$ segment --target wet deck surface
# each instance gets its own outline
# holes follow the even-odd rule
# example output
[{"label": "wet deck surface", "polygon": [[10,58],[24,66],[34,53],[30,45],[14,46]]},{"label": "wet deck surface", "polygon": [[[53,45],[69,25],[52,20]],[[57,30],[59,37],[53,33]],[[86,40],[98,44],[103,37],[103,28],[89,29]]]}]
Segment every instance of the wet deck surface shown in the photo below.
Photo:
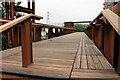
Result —
[{"label": "wet deck surface", "polygon": [[7,50],[2,52],[2,71],[16,73],[31,75],[48,77],[63,78],[112,78],[117,79],[118,77],[118,75],[117,74],[109,63],[101,53],[90,39],[82,32],[77,32],[75,33],[74,33],[51,39],[39,42],[34,43],[33,45],[34,63],[32,64],[27,68],[23,68],[21,62],[21,47],[10,49]]}]

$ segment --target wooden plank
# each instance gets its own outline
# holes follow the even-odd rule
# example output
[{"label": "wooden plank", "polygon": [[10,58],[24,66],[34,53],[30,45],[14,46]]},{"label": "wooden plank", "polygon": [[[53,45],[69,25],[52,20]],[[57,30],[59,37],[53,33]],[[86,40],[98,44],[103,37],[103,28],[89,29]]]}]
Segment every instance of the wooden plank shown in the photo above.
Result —
[{"label": "wooden plank", "polygon": [[82,39],[80,39],[79,46],[77,53],[76,60],[75,61],[74,68],[80,68],[81,66],[81,62],[82,50],[81,52],[82,48]]},{"label": "wooden plank", "polygon": [[88,69],[90,69],[94,70],[95,69],[95,65],[91,56],[87,56],[88,65]]},{"label": "wooden plank", "polygon": [[81,56],[82,55],[77,55],[76,58],[74,66],[74,68],[80,68],[80,62],[81,58],[80,60]]},{"label": "wooden plank", "polygon": [[[72,74],[72,78],[101,78],[106,77],[104,78],[114,77],[112,78],[118,77],[118,76],[114,70],[114,69],[105,70],[104,68],[102,69],[97,69],[95,65],[97,65],[98,68],[100,64],[101,65],[102,65],[100,60],[98,57],[98,55],[96,56],[90,53],[89,55],[90,49],[88,50],[89,47],[91,47],[91,45],[94,45],[87,37],[84,33],[79,32],[75,32],[77,33],[74,33],[62,36],[39,42],[37,42],[33,44],[34,58],[34,63],[30,65],[26,68],[23,68],[21,62],[21,47],[14,48],[3,51],[2,52],[2,53],[4,57],[1,64],[2,64],[2,70],[7,71],[24,74],[31,75],[47,77],[51,77],[56,78],[54,77],[63,78],[69,78],[73,63],[78,46],[79,45],[78,53],[77,58],[78,63],[76,69],[75,66],[74,66]],[[80,55],[81,55],[83,51],[81,51],[83,43],[82,42],[83,38],[84,40],[84,44],[86,45],[85,50],[85,54],[87,55],[82,55],[81,59],[80,60]],[[93,69],[93,65],[94,63],[95,69]],[[79,60],[82,63],[80,64],[79,65]],[[95,59],[96,61],[97,64],[96,64],[95,63]],[[94,60],[93,57],[96,57]],[[81,68],[78,67],[80,65]],[[103,57],[105,56],[100,56]]]},{"label": "wooden plank", "polygon": [[92,56],[95,66],[95,69],[98,70],[103,70],[103,68],[97,56]]},{"label": "wooden plank", "polygon": [[90,49],[89,44],[87,42],[86,47],[86,55],[89,56],[93,53],[90,51]]},{"label": "wooden plank", "polygon": [[77,78],[78,79],[82,79],[80,78],[85,79],[89,79],[87,80],[91,79],[89,80],[95,80],[93,79],[98,80],[119,80],[119,77],[117,73],[116,75],[116,72],[112,70],[87,70],[81,69],[77,69],[73,71],[72,76],[73,79]]},{"label": "wooden plank", "polygon": [[109,62],[106,60],[104,56],[98,56],[99,59],[101,64],[102,64],[104,70],[108,70],[113,69]]},{"label": "wooden plank", "polygon": [[85,42],[83,38],[82,45],[82,55],[86,55],[85,50]]},{"label": "wooden plank", "polygon": [[81,69],[87,69],[88,68],[86,55],[82,55],[81,64]]}]

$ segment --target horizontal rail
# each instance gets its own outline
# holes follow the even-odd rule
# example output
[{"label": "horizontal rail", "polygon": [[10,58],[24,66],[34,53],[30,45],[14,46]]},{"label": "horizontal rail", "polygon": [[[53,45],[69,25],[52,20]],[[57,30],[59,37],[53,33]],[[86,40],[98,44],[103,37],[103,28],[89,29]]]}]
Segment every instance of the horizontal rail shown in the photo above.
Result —
[{"label": "horizontal rail", "polygon": [[73,28],[69,28],[61,26],[50,25],[41,23],[32,23],[32,26],[35,27],[39,27],[50,28],[63,29],[74,30]]},{"label": "horizontal rail", "polygon": [[91,23],[91,21],[77,21],[75,22],[64,22],[67,23]]},{"label": "horizontal rail", "polygon": [[0,32],[2,32],[20,23],[28,19],[29,18],[34,18],[38,20],[41,19],[43,19],[43,17],[32,14],[28,14],[26,15],[11,21],[5,24],[0,26]]},{"label": "horizontal rail", "polygon": [[[14,10],[19,12],[32,13],[33,11],[34,10],[30,9],[24,7],[18,6],[14,6]],[[7,8],[10,9],[10,6]]]},{"label": "horizontal rail", "polygon": [[32,23],[33,27],[39,27],[52,28],[62,28],[64,27],[58,26],[51,25],[40,23]]}]

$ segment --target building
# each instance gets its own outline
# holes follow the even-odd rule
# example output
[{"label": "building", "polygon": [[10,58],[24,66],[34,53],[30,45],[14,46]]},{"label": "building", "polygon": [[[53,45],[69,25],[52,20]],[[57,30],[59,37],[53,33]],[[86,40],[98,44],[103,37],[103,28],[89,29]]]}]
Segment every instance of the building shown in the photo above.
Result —
[{"label": "building", "polygon": [[120,0],[105,0],[104,5],[104,9],[107,9],[108,8],[112,10],[112,7],[119,2],[120,2]]}]

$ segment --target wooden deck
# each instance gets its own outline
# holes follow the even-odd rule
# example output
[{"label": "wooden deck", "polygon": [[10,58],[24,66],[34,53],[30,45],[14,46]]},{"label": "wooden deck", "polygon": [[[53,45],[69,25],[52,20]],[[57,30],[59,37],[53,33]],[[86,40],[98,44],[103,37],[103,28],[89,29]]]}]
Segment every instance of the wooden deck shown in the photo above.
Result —
[{"label": "wooden deck", "polygon": [[74,33],[66,35],[59,37],[54,38],[47,40],[34,43],[33,45],[34,63],[32,64],[27,68],[23,68],[21,62],[21,47],[17,47],[12,49],[8,49],[4,51],[2,51],[2,56],[1,60],[2,64],[2,70],[0,71],[6,72],[10,72],[20,74],[30,75],[35,76],[40,76],[58,78],[98,78],[104,78],[108,79],[109,78],[116,79],[119,77],[112,67],[109,63],[101,53],[90,39],[82,32],[78,32]]}]

